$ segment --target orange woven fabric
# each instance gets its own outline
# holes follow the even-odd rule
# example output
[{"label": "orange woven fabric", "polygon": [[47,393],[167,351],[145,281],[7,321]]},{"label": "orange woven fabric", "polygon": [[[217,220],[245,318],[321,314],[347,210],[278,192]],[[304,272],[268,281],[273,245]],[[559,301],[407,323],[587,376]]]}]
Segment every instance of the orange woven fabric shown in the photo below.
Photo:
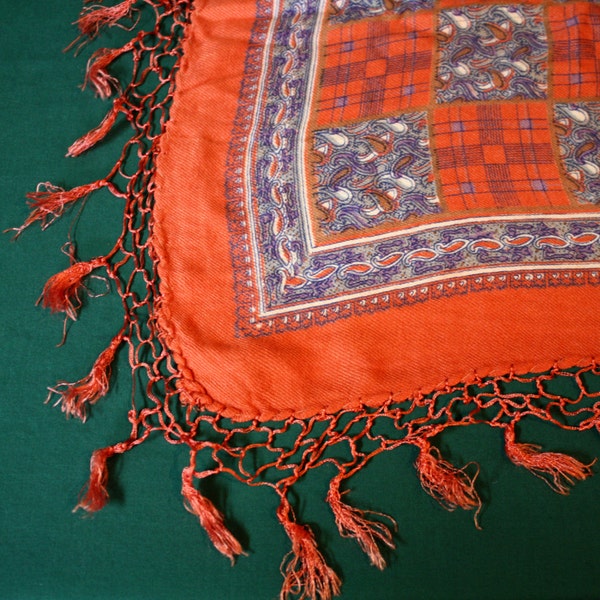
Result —
[{"label": "orange woven fabric", "polygon": [[[239,283],[234,270],[253,272],[246,278],[253,300],[267,289],[265,270],[251,260],[233,264],[228,204],[239,199],[228,197],[228,163],[248,53],[256,20],[256,2],[235,2],[235,19],[228,18],[231,2],[207,2],[195,12],[187,37],[172,116],[162,147],[157,178],[155,245],[160,258],[161,320],[166,341],[183,373],[180,385],[193,402],[237,419],[303,417],[380,404],[391,393],[401,398],[479,376],[546,370],[556,363],[562,366],[589,364],[597,350],[598,259],[593,255],[561,260],[560,252],[539,252],[548,258],[527,262],[508,258],[501,250],[492,255],[501,241],[479,233],[467,242],[491,246],[483,264],[445,268],[443,253],[436,251],[440,267],[409,279],[383,280],[381,285],[321,298],[298,311],[273,313],[272,322],[263,317],[254,334],[240,330]],[[567,190],[559,162],[546,160],[557,148],[547,115],[555,101],[517,98],[440,103],[436,101],[434,60],[428,61],[426,78],[410,62],[399,76],[427,82],[427,95],[417,91],[408,103],[384,101],[373,118],[426,111],[434,145],[435,181],[443,209],[435,215],[412,215],[404,221],[391,218],[382,225],[390,248],[392,236],[426,224],[429,232],[452,221],[453,244],[465,245],[463,232],[453,233],[461,226],[474,229],[499,218],[516,217],[511,239],[515,246],[542,219],[597,218],[597,206],[579,203]],[[426,32],[416,42],[416,53],[435,54],[431,9],[407,14],[384,13],[380,16],[321,26],[315,71],[325,79],[335,55],[329,54],[329,45],[380,33],[374,25],[389,29],[390,49],[405,54],[408,32]],[[306,160],[307,194],[298,201],[316,205],[311,149],[313,131],[325,128],[324,113],[333,132],[362,120],[356,112],[318,111],[330,86],[320,87],[318,74],[303,100],[312,107],[303,134],[306,156],[292,155],[291,160]],[[531,176],[504,192],[487,179],[475,193],[458,193],[461,185],[480,185],[493,154],[511,144],[523,146],[505,161],[511,178],[529,169]],[[375,235],[372,227],[344,229],[358,246]],[[253,169],[259,150],[244,148],[249,158],[240,168]],[[274,61],[288,50],[275,48],[264,59]],[[531,188],[534,176],[547,184],[546,190]],[[336,310],[345,318],[329,319],[318,314]],[[535,240],[525,237],[520,243],[544,244],[544,235]],[[301,276],[303,266],[290,266],[289,273]],[[548,233],[546,244],[565,244]],[[263,71],[258,67],[245,77],[260,77]],[[370,65],[382,60],[375,47]],[[272,278],[289,277],[283,267]],[[372,262],[363,279],[373,279]],[[291,234],[284,238],[291,247],[296,241]],[[257,227],[267,229],[268,214]],[[531,121],[534,133],[520,125]],[[494,145],[483,138],[493,133]],[[399,96],[393,83],[389,94]],[[422,244],[424,253],[436,248]],[[292,325],[280,325],[287,317]]]}]

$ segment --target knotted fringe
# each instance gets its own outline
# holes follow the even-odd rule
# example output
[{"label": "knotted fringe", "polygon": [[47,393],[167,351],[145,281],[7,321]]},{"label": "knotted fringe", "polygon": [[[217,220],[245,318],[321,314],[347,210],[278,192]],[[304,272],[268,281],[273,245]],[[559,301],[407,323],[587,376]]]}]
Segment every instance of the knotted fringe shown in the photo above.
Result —
[{"label": "knotted fringe", "polygon": [[76,262],[66,269],[54,275],[48,280],[43,289],[42,294],[39,300],[44,308],[49,308],[52,313],[63,312],[73,320],[77,320],[77,311],[81,304],[78,294],[83,284],[83,280],[87,276],[94,270],[107,265],[107,261],[106,257],[98,257],[89,261],[83,262]]},{"label": "knotted fringe", "polygon": [[137,0],[125,0],[118,4],[113,6],[94,6],[85,8],[82,12],[77,22],[79,29],[83,35],[93,38],[97,36],[102,27],[116,25],[118,21],[131,15],[132,10]]},{"label": "knotted fringe", "polygon": [[63,412],[70,416],[74,416],[85,422],[88,407],[93,405],[108,393],[111,369],[116,354],[124,339],[124,335],[121,331],[111,342],[109,346],[99,355],[88,375],[75,383],[60,383],[54,388],[49,388],[50,394],[48,400],[55,394],[60,396],[55,405],[60,404]]},{"label": "knotted fringe", "polygon": [[88,62],[83,88],[90,85],[94,90],[97,95],[103,99],[107,99],[120,87],[118,80],[109,73],[107,69],[111,63],[124,54],[131,51],[135,48],[135,40],[132,40],[120,48],[110,49],[106,48],[102,48],[93,53]]},{"label": "knotted fringe", "polygon": [[566,496],[574,484],[591,476],[593,472],[591,468],[595,461],[587,466],[573,457],[562,453],[552,452],[542,452],[539,445],[519,443],[515,441],[515,426],[511,424],[505,428],[505,451],[508,457],[514,464],[525,468],[544,481],[555,491]]},{"label": "knotted fringe", "polygon": [[[472,478],[466,471],[467,465],[460,470],[441,458],[439,451],[427,442],[419,443],[420,451],[415,464],[423,489],[439,502],[443,506],[451,511],[461,508],[465,510],[480,509],[482,505],[481,500],[475,488],[477,473]],[[476,513],[475,520],[476,526],[479,527]]]},{"label": "knotted fringe", "polygon": [[116,98],[111,109],[99,125],[74,142],[69,148],[66,157],[73,157],[79,156],[94,146],[107,135],[114,125],[119,115],[126,112],[124,108],[125,104],[123,98]]},{"label": "knotted fringe", "polygon": [[22,225],[14,230],[17,236],[21,234],[25,229],[35,222],[40,221],[42,229],[46,229],[54,220],[61,216],[67,206],[97,190],[110,185],[106,180],[102,179],[97,181],[79,186],[66,190],[60,187],[47,183],[40,184],[35,192],[31,192],[26,195],[30,210],[30,214]]},{"label": "knotted fringe", "polygon": [[366,514],[372,514],[388,519],[396,530],[396,523],[390,516],[379,513],[371,513],[354,508],[342,502],[342,495],[348,492],[340,491],[341,477],[336,477],[331,482],[327,496],[327,500],[333,512],[336,524],[341,536],[355,538],[362,550],[368,555],[371,564],[381,570],[385,569],[386,563],[379,545],[384,545],[391,549],[395,548],[391,531],[384,523],[367,519]]},{"label": "knotted fringe", "polygon": [[277,511],[277,516],[292,543],[292,550],[284,559],[281,566],[281,570],[284,580],[279,600],[285,600],[291,596],[301,599],[328,600],[340,593],[341,582],[337,575],[326,563],[324,558],[318,549],[313,533],[308,527],[295,522],[292,509],[286,497],[282,493],[280,504]]},{"label": "knotted fringe", "polygon": [[187,510],[198,517],[201,525],[205,530],[216,549],[231,560],[232,566],[237,556],[243,554],[242,546],[232,533],[225,526],[223,515],[208,498],[204,496],[195,488],[193,483],[195,472],[194,466],[189,466],[182,471],[182,494],[185,499],[185,506]]},{"label": "knotted fringe", "polygon": [[107,489],[108,475],[107,460],[116,454],[121,454],[129,450],[132,446],[141,441],[140,439],[131,439],[111,446],[95,450],[92,455],[90,462],[90,475],[85,490],[73,511],[74,512],[80,509],[90,512],[95,512],[101,510],[106,504],[109,498]]}]

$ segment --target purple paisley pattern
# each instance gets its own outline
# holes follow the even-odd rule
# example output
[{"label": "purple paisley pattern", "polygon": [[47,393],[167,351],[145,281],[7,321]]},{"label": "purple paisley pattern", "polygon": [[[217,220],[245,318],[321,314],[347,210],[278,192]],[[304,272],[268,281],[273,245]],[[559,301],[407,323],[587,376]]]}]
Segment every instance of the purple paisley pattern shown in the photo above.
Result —
[{"label": "purple paisley pattern", "polygon": [[436,79],[437,89],[437,102],[443,102],[521,98],[528,99],[545,98],[547,93],[547,74],[548,42],[543,19],[543,10],[542,6],[518,5],[495,5],[463,7],[440,11],[438,29],[440,57]]},{"label": "purple paisley pattern", "polygon": [[381,15],[390,12],[397,14],[402,14],[408,11],[414,11],[422,9],[429,9],[433,7],[433,0],[331,0],[330,7],[330,22],[335,23],[344,23],[350,21]]},{"label": "purple paisley pattern", "polygon": [[313,153],[316,158],[314,169],[317,182],[316,191],[316,204],[323,217],[318,220],[323,232],[334,233],[349,230],[362,230],[392,221],[402,221],[411,216],[420,216],[440,212],[440,207],[433,178],[426,113],[422,112],[390,118],[360,122],[352,125],[314,131]]},{"label": "purple paisley pattern", "polygon": [[573,193],[580,203],[600,205],[600,102],[583,102],[581,103],[557,103],[554,108],[555,124],[561,158]]}]

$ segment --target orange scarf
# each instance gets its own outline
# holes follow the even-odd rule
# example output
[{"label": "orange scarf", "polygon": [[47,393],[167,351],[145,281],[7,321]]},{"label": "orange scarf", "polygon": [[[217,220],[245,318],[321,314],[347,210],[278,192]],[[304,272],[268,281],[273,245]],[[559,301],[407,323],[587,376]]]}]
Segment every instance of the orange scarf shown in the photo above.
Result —
[{"label": "orange scarf", "polygon": [[[313,532],[295,518],[288,491],[309,471],[326,463],[336,468],[327,498],[342,536],[355,538],[377,568],[385,566],[381,546],[393,547],[392,520],[351,507],[342,500],[347,480],[379,453],[408,444],[417,448],[416,468],[424,488],[447,508],[480,509],[475,465],[458,468],[443,460],[433,438],[448,427],[486,423],[503,432],[507,456],[565,494],[572,483],[591,474],[590,464],[516,440],[519,420],[531,415],[560,427],[581,430],[598,427],[600,415],[595,389],[600,271],[599,171],[600,83],[594,52],[600,41],[600,7],[591,3],[530,2],[512,7],[489,2],[351,0],[126,0],[113,7],[88,7],[79,19],[83,36],[95,36],[101,27],[125,22],[150,5],[156,14],[155,30],[141,31],[123,48],[98,50],[90,59],[86,81],[103,97],[116,96],[112,110],[98,127],[72,145],[70,155],[82,154],[102,139],[119,119],[128,118],[134,133],[112,171],[97,182],[67,191],[50,186],[30,195],[33,210],[25,225],[51,223],[69,204],[104,186],[125,201],[124,230],[110,254],[73,264],[47,282],[42,303],[75,319],[83,279],[98,268],[114,281],[124,306],[124,325],[84,380],[54,388],[65,412],[81,417],[108,390],[110,366],[119,347],[128,346],[132,368],[147,380],[147,402],[128,413],[133,430],[129,439],[93,453],[89,485],[78,506],[95,511],[106,503],[106,460],[133,447],[156,431],[190,448],[190,466],[183,471],[183,495],[220,552],[233,559],[244,551],[215,506],[198,491],[195,480],[224,473],[250,485],[269,485],[281,499],[277,516],[291,540],[291,553],[284,563],[282,597],[329,598],[339,591],[340,581],[321,555]],[[133,79],[122,88],[108,69],[121,56],[133,57]],[[555,386],[567,379],[575,392],[567,396]]]}]

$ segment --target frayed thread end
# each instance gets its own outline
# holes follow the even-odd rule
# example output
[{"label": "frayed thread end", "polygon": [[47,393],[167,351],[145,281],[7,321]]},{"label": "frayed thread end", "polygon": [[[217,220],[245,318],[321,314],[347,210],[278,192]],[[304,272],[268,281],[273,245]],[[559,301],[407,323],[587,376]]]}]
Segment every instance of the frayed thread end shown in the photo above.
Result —
[{"label": "frayed thread end", "polygon": [[279,600],[285,600],[292,596],[314,600],[329,600],[340,593],[341,581],[335,572],[328,566],[318,548],[312,531],[306,526],[294,522],[291,506],[283,495],[277,515],[292,543],[292,550],[283,560],[281,570],[284,580]]},{"label": "frayed thread end", "polygon": [[73,511],[74,512],[81,509],[91,513],[101,510],[106,504],[109,498],[107,487],[108,475],[107,462],[109,458],[115,454],[115,448],[113,446],[99,449],[93,452],[90,462],[90,474],[85,491]]},{"label": "frayed thread end", "polygon": [[52,276],[45,285],[38,303],[41,303],[44,308],[50,309],[52,313],[63,312],[73,320],[77,320],[77,311],[81,304],[79,297],[79,292],[82,288],[84,279],[94,270],[107,265],[107,259],[104,257],[99,257],[88,261],[76,262],[66,269]]},{"label": "frayed thread end", "polygon": [[185,506],[188,511],[197,516],[202,526],[206,531],[210,539],[215,547],[220,553],[229,558],[233,566],[237,557],[244,554],[242,546],[232,533],[227,528],[224,522],[224,518],[222,514],[209,499],[202,495],[193,485],[194,473],[194,468],[190,466],[184,469],[182,473],[182,494],[185,500]]},{"label": "frayed thread end", "polygon": [[567,495],[574,484],[578,481],[585,480],[593,474],[592,467],[595,461],[587,465],[568,455],[556,452],[542,452],[540,446],[516,442],[514,426],[510,426],[505,429],[505,450],[508,457],[514,464],[525,468],[548,484],[554,491],[563,495]]},{"label": "frayed thread end", "polygon": [[415,463],[423,489],[439,502],[443,506],[450,511],[460,508],[467,510],[477,509],[475,520],[476,527],[480,528],[477,517],[482,505],[481,500],[475,488],[475,482],[478,473],[471,477],[466,471],[466,467],[459,469],[442,459],[438,450],[426,443],[420,445],[420,452]]},{"label": "frayed thread end", "polygon": [[96,37],[103,27],[116,25],[118,21],[131,15],[132,10],[137,0],[125,0],[114,6],[94,6],[85,8],[78,19],[77,23],[82,35],[92,38]]},{"label": "frayed thread end", "polygon": [[125,336],[120,333],[112,339],[110,344],[99,356],[95,362],[89,374],[84,378],[75,383],[62,383],[50,389],[48,400],[54,395],[58,395],[58,399],[55,405],[60,404],[63,412],[68,416],[73,416],[85,422],[88,407],[94,404],[108,393],[111,369],[116,354]]},{"label": "frayed thread end", "polygon": [[112,108],[99,125],[74,142],[69,148],[66,157],[75,157],[80,155],[90,149],[103,139],[104,139],[113,127],[118,117],[124,110],[124,102],[122,98],[117,98],[113,104]]},{"label": "frayed thread end", "polygon": [[381,570],[385,569],[386,563],[381,551],[380,545],[386,546],[391,549],[395,549],[391,529],[384,523],[367,519],[367,513],[389,519],[395,531],[396,523],[390,516],[379,513],[372,513],[353,508],[342,501],[342,496],[347,492],[340,492],[340,478],[335,478],[331,483],[327,498],[333,512],[336,524],[341,536],[354,538],[369,558],[371,564]]},{"label": "frayed thread end", "polygon": [[93,53],[88,62],[83,88],[90,85],[98,96],[104,99],[109,98],[113,93],[119,89],[119,81],[107,71],[109,65],[122,55],[134,49],[134,39],[120,48],[111,49],[107,48],[103,48],[99,49]]},{"label": "frayed thread end", "polygon": [[97,190],[109,184],[104,180],[99,180],[92,183],[79,186],[66,190],[47,182],[38,185],[38,189],[34,192],[30,192],[26,196],[30,210],[30,214],[21,226],[13,229],[17,238],[26,228],[36,222],[40,222],[42,229],[45,229],[61,216],[67,206]]}]

